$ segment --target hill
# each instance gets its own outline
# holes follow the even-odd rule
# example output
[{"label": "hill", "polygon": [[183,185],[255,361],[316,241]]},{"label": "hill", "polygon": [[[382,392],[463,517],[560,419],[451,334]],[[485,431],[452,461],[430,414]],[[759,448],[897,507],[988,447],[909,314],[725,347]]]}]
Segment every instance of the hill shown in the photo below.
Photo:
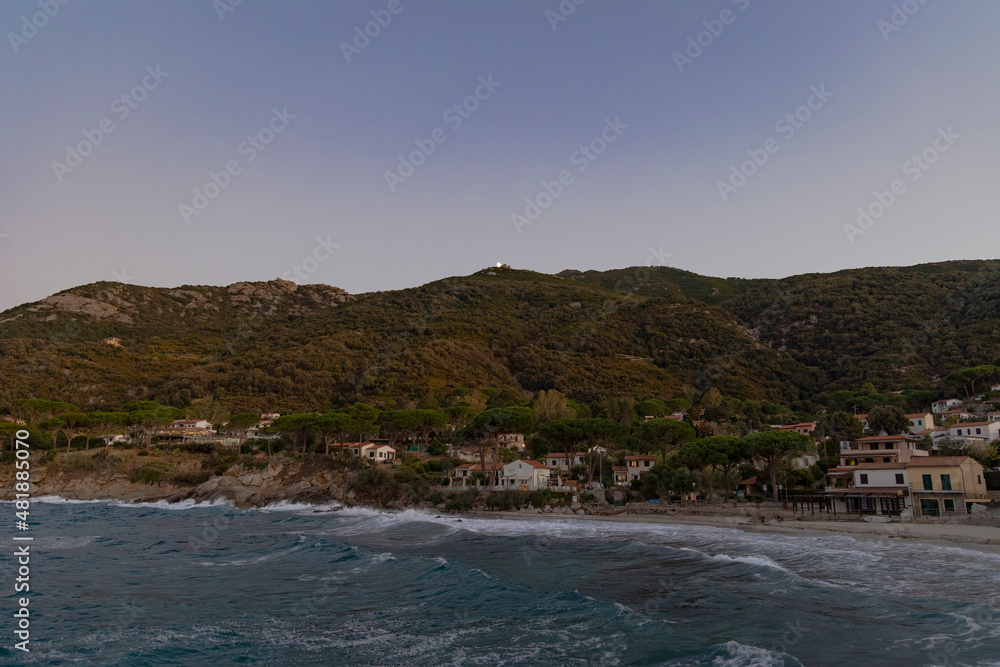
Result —
[{"label": "hill", "polygon": [[[666,267],[638,267],[604,272],[567,270],[555,276],[511,269],[490,269],[405,290],[352,295],[333,287],[279,281],[166,289],[102,282],[76,288],[0,313],[0,408],[28,395],[64,400],[86,407],[114,407],[147,397],[180,407],[209,394],[234,409],[304,410],[329,408],[362,398],[381,405],[445,404],[475,388],[497,402],[522,403],[531,392],[555,387],[577,401],[594,405],[615,397],[668,397],[716,388],[727,396],[791,404],[871,381],[880,389],[933,388],[940,377],[959,367],[1000,361],[1000,261],[967,261],[898,268],[872,268],[767,280],[708,277]],[[120,349],[101,342],[117,336]]]}]

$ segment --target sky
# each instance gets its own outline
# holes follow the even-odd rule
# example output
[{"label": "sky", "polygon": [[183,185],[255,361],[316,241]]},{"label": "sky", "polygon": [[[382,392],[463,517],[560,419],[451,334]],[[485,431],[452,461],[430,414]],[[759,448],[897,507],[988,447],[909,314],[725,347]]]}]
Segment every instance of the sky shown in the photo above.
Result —
[{"label": "sky", "polygon": [[238,0],[5,0],[0,6],[0,294],[0,310],[85,283],[110,280],[162,287],[283,279],[334,285],[356,293],[409,287],[501,263],[542,272],[666,265],[715,276],[764,277],[997,256],[997,157],[1000,153],[1000,4],[991,0],[844,0],[836,2],[593,0],[361,0],[349,2]]}]

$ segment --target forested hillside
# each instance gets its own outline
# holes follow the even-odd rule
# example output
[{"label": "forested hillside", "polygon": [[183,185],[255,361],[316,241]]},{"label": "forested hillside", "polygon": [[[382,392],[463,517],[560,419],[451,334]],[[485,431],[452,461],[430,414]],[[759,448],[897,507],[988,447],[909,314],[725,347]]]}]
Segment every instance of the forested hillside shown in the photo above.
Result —
[{"label": "forested hillside", "polygon": [[[517,404],[538,390],[556,388],[578,402],[597,406],[615,398],[669,397],[715,389],[734,398],[800,404],[869,382],[884,391],[907,388],[941,389],[938,380],[957,368],[1000,362],[1000,261],[967,261],[898,268],[875,268],[765,280],[707,277],[666,267],[640,267],[604,272],[565,271],[555,276],[502,268],[397,291],[350,295],[334,287],[277,281],[216,287],[151,288],[104,282],[76,288],[0,313],[0,409],[25,396],[57,399],[92,408],[114,408],[134,400],[151,399],[179,407],[209,395],[235,409],[295,411],[337,407],[361,399],[386,406],[443,405],[472,390],[484,391],[499,404]],[[121,348],[102,342],[109,337],[119,338]]]}]

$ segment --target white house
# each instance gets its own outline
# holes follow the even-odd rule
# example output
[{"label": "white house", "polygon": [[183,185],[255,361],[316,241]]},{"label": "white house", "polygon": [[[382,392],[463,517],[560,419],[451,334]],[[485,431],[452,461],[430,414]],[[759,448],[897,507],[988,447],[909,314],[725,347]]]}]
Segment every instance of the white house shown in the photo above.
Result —
[{"label": "white house", "polygon": [[396,450],[391,445],[372,443],[368,443],[356,444],[346,447],[352,454],[378,462],[390,461],[396,458]]},{"label": "white house", "polygon": [[950,409],[963,404],[962,400],[956,399],[946,399],[932,403],[932,409],[933,413],[938,414],[944,413]]},{"label": "white house", "polygon": [[978,416],[974,413],[969,412],[963,409],[955,409],[953,410],[949,410],[940,414],[941,418],[945,420],[952,418],[959,419],[965,419],[974,418]]},{"label": "white house", "polygon": [[[476,473],[483,473],[484,469],[481,463],[466,463],[458,466],[454,469],[451,482],[452,486],[474,486],[475,482],[474,478]],[[484,484],[488,486],[493,485],[499,486],[501,482],[501,477],[503,473],[503,468],[492,463],[488,463],[485,469]],[[491,484],[489,478],[491,473],[494,478]]]},{"label": "white house", "polygon": [[953,439],[966,438],[973,438],[983,440],[990,442],[1000,439],[1000,422],[992,421],[982,421],[956,424],[948,428],[948,437]]},{"label": "white house", "polygon": [[550,472],[548,466],[537,461],[519,459],[505,465],[502,470],[501,487],[511,490],[531,491],[548,488]]},{"label": "white house", "polygon": [[935,428],[933,414],[929,413],[914,413],[905,415],[910,422],[909,431],[912,434],[918,434],[926,430]]},{"label": "white house", "polygon": [[575,452],[572,456],[567,452],[553,452],[546,455],[546,463],[550,469],[558,469],[564,471],[569,471],[571,467],[585,463],[586,459],[586,452]]},{"label": "white house", "polygon": [[656,456],[644,455],[630,455],[625,457],[625,466],[627,474],[627,479],[629,482],[638,479],[654,465],[656,461]]}]

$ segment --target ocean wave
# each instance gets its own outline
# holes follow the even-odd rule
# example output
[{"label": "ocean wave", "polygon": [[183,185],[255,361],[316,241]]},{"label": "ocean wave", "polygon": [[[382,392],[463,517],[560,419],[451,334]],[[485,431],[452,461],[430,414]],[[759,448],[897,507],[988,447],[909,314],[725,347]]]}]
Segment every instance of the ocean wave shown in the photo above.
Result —
[{"label": "ocean wave", "polygon": [[793,574],[786,568],[765,556],[752,555],[746,556],[731,556],[727,554],[715,554],[711,559],[727,562],[736,562],[770,568],[789,574]]},{"label": "ocean wave", "polygon": [[716,667],[775,667],[787,665],[785,654],[767,650],[763,648],[745,644],[735,641],[729,641],[719,647],[720,655],[715,656],[712,665]]}]

